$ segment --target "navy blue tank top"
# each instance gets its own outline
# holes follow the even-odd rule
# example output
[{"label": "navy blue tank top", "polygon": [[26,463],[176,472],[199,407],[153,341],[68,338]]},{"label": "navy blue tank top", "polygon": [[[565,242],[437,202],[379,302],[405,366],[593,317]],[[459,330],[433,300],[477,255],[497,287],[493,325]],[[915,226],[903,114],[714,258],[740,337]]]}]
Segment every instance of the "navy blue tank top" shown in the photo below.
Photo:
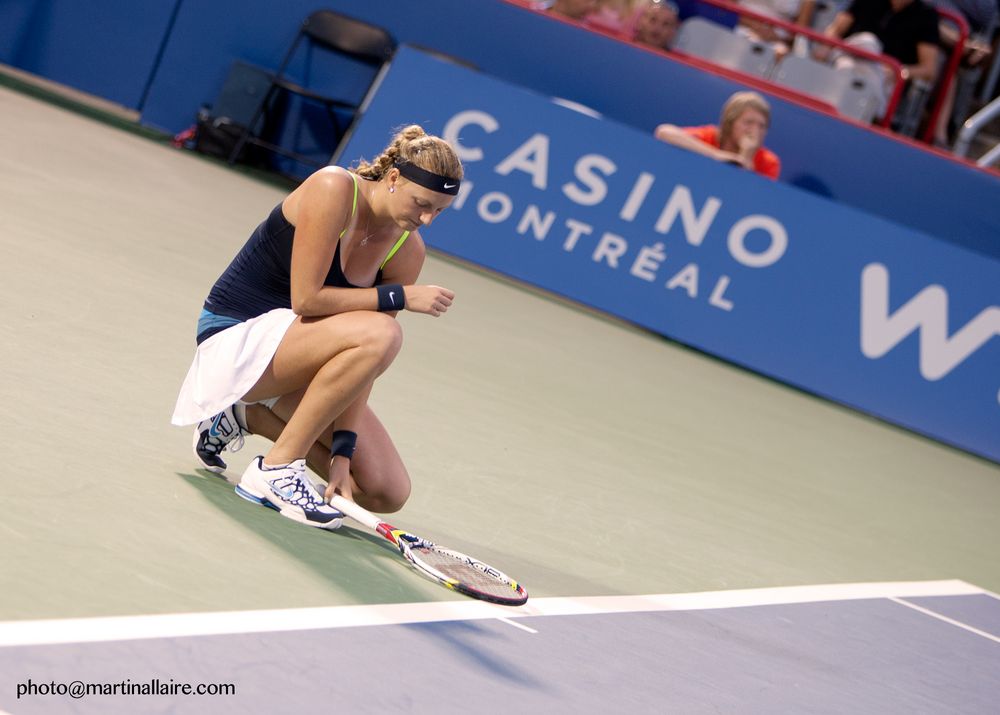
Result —
[{"label": "navy blue tank top", "polygon": [[[197,331],[197,340],[199,344],[212,335],[226,328],[277,308],[291,308],[290,273],[294,227],[284,216],[280,202],[256,229],[247,242],[213,286],[204,304]],[[372,286],[355,286],[346,279],[341,264],[341,238],[346,232],[346,227],[338,239],[334,256],[324,282],[325,286],[348,288],[363,288]],[[378,270],[373,285],[381,283],[384,266],[408,237],[407,231],[397,242]],[[357,179],[355,179],[355,202],[357,191]],[[356,209],[356,202],[352,210],[352,219]]]}]

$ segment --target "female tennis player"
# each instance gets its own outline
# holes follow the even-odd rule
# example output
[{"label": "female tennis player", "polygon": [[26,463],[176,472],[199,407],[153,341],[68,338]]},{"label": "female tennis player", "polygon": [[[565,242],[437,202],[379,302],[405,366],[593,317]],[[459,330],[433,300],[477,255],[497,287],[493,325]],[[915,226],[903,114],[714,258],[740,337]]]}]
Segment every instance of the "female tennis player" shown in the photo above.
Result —
[{"label": "female tennis player", "polygon": [[[212,288],[198,322],[196,355],[179,394],[172,421],[177,425],[195,424],[194,452],[207,468],[221,473],[226,467],[219,454],[234,438],[241,446],[243,433],[257,433],[274,441],[269,452],[252,460],[235,491],[246,499],[277,509],[282,515],[315,527],[337,529],[343,515],[325,501],[336,492],[375,512],[397,511],[410,495],[410,478],[387,432],[367,404],[373,381],[389,367],[401,347],[401,330],[394,316],[401,309],[438,317],[451,307],[454,292],[440,286],[416,284],[426,253],[419,231],[453,203],[464,171],[452,147],[415,125],[402,129],[378,158],[351,170],[328,166],[314,173],[272,210]],[[319,494],[305,474],[306,463],[327,479],[326,499]]]}]

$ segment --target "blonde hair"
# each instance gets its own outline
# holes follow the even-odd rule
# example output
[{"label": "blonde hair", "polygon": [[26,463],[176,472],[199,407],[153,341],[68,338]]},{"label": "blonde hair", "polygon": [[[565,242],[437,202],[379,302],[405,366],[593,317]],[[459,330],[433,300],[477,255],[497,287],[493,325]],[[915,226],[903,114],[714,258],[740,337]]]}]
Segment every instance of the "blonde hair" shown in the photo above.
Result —
[{"label": "blonde hair", "polygon": [[719,138],[720,146],[724,144],[731,134],[733,125],[746,109],[753,109],[764,115],[766,124],[769,128],[771,112],[769,104],[762,95],[751,91],[735,92],[727,101],[722,109],[720,121]]},{"label": "blonde hair", "polygon": [[399,130],[381,154],[372,161],[359,160],[357,167],[351,169],[354,173],[366,179],[379,180],[398,162],[407,162],[444,177],[459,180],[463,178],[464,173],[462,165],[453,148],[445,141],[439,137],[427,134],[420,125],[410,125]]}]

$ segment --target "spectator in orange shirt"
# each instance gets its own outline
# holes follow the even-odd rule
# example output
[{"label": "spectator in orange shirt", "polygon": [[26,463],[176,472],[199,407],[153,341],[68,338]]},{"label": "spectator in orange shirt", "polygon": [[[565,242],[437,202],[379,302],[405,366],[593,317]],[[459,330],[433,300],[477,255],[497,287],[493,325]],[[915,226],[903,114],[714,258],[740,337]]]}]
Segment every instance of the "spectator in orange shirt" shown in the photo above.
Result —
[{"label": "spectator in orange shirt", "polygon": [[656,138],[676,146],[698,153],[716,160],[741,166],[776,181],[780,174],[780,159],[763,145],[770,123],[770,107],[767,101],[757,92],[744,91],[733,94],[723,107],[719,126],[711,125],[692,127],[679,127],[669,124],[660,124],[655,131]]}]

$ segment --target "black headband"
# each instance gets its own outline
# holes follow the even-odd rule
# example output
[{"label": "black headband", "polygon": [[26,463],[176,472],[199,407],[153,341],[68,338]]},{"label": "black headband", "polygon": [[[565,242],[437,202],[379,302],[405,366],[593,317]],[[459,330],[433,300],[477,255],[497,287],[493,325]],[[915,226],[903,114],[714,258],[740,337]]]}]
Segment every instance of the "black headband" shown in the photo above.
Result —
[{"label": "black headband", "polygon": [[442,176],[424,169],[409,162],[394,162],[394,167],[398,169],[402,176],[424,187],[434,191],[450,195],[455,195],[459,192],[460,180]]}]

